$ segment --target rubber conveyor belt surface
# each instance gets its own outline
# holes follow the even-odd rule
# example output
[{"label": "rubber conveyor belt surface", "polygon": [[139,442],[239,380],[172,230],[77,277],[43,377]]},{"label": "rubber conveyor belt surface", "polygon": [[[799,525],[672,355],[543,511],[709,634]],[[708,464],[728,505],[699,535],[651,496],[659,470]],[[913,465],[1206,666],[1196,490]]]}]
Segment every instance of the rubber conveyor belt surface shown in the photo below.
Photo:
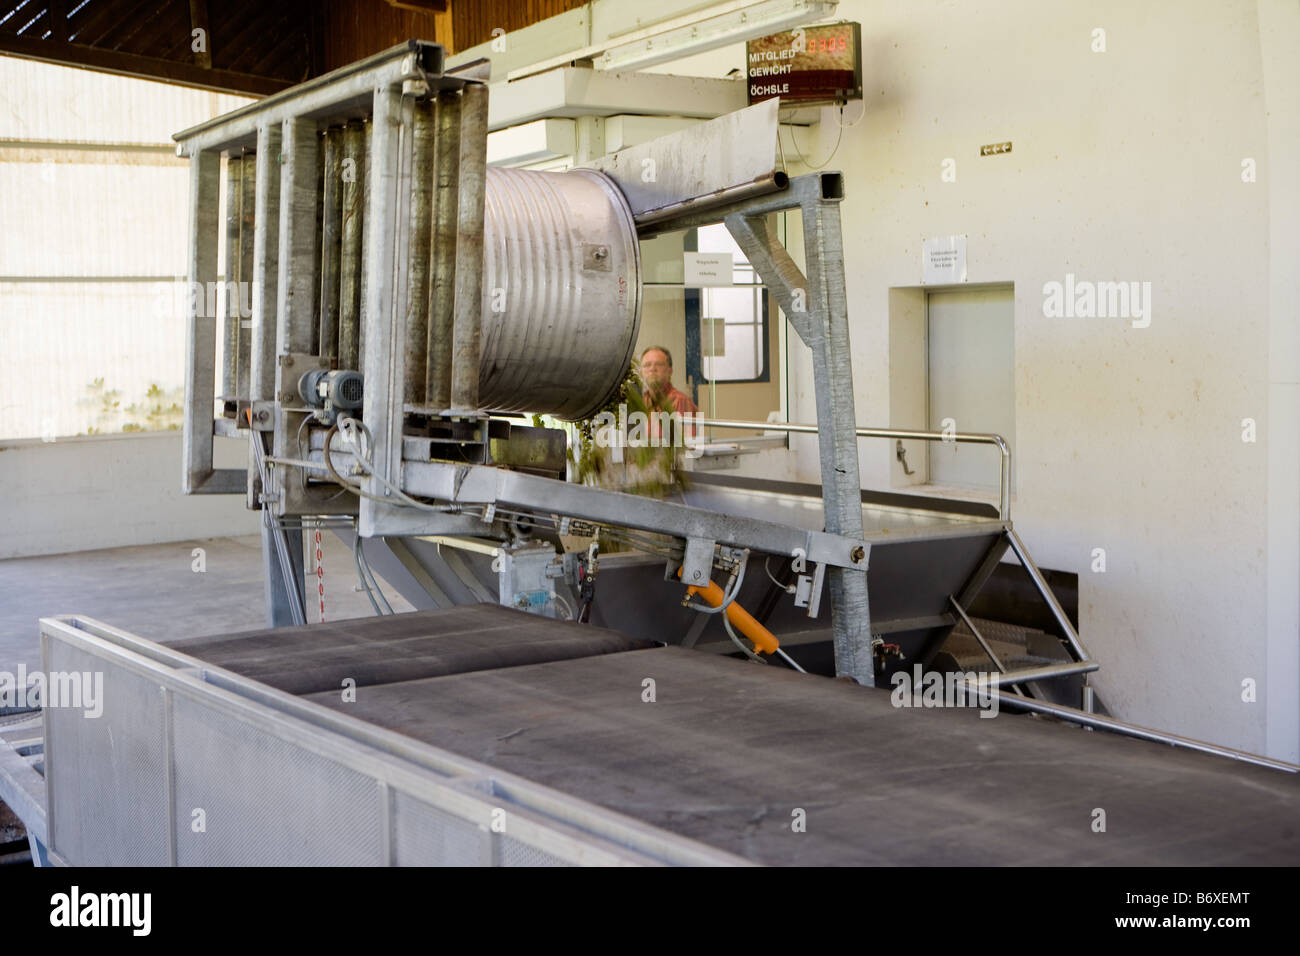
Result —
[{"label": "rubber conveyor belt surface", "polygon": [[[892,706],[889,692],[670,647],[411,681],[372,688],[350,704],[333,692],[310,697],[319,703],[765,864],[1110,864],[1149,865],[1294,864],[1300,861],[1300,778],[1286,773],[1107,733],[1095,733],[1010,713],[982,720],[975,709],[900,709]],[[797,808],[806,812],[806,833],[792,828]],[[655,680],[655,702],[643,701],[646,677]],[[1098,808],[1105,810],[1106,832],[1092,830]]]},{"label": "rubber conveyor belt surface", "polygon": [[605,628],[575,625],[496,605],[480,604],[437,610],[180,640],[168,647],[296,695],[338,689],[345,678],[364,686],[490,669],[505,668],[652,647],[654,642],[632,638]]}]

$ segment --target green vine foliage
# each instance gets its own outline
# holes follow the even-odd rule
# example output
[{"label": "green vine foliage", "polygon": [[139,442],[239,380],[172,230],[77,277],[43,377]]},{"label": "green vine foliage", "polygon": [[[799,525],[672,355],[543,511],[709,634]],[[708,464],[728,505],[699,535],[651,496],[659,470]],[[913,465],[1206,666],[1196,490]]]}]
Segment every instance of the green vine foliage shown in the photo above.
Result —
[{"label": "green vine foliage", "polygon": [[665,497],[677,487],[685,487],[686,477],[680,461],[681,447],[647,445],[629,446],[624,442],[622,464],[614,461],[612,448],[599,442],[598,429],[611,427],[600,420],[611,415],[618,421],[621,407],[626,407],[626,420],[631,420],[636,412],[648,416],[658,412],[674,412],[672,405],[665,396],[652,405],[647,405],[638,367],[634,361],[616,392],[604,406],[587,419],[573,423],[577,435],[567,451],[575,482],[658,498]]},{"label": "green vine foliage", "polygon": [[152,382],[142,397],[124,406],[122,390],[107,388],[104,377],[97,377],[86,386],[86,395],[79,404],[90,406],[95,422],[84,433],[90,435],[101,434],[175,430],[182,426],[184,388],[165,389]]}]

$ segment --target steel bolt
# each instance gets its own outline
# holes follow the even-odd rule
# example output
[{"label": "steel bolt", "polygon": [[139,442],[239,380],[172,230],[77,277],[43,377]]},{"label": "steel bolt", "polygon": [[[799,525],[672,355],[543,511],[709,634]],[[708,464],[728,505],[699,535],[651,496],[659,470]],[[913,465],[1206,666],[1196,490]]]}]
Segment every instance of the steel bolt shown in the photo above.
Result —
[{"label": "steel bolt", "polygon": [[855,546],[850,553],[851,560],[855,563],[859,563],[865,558],[865,552],[863,546]]},{"label": "steel bolt", "polygon": [[599,246],[593,252],[593,258],[597,261],[602,261],[607,258],[608,252],[607,247]]}]

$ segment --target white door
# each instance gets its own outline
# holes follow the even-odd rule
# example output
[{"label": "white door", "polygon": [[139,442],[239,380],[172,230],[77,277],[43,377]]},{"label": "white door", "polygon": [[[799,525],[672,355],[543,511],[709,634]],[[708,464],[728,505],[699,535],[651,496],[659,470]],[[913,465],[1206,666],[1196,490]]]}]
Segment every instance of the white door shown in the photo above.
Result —
[{"label": "white door", "polygon": [[[953,420],[948,429],[958,432],[990,432],[1002,435],[1011,447],[1014,461],[1015,429],[1014,290],[1009,288],[935,292],[928,295],[929,382],[929,421],[931,430],[944,431],[947,419]],[[996,490],[999,486],[999,456],[992,445],[933,442],[930,446],[930,482],[937,484]]]}]

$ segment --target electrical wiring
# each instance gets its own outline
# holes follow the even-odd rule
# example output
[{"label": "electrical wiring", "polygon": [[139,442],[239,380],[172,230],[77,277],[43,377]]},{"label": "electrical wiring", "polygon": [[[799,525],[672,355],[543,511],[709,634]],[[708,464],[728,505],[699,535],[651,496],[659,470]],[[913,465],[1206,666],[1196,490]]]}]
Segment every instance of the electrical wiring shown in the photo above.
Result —
[{"label": "electrical wiring", "polygon": [[743,652],[749,658],[763,664],[769,663],[745,645],[733,628],[728,618],[724,615],[722,619],[725,628],[728,635],[737,648]]},{"label": "electrical wiring", "polygon": [[[728,618],[724,616],[723,622],[727,632],[733,643],[749,658],[764,664],[771,663],[766,659],[762,657],[744,645],[743,641],[735,632]],[[789,666],[800,673],[807,673],[807,671],[797,663],[784,651],[778,647],[775,651]]]},{"label": "electrical wiring", "polygon": [[792,584],[790,585],[782,585],[772,574],[770,570],[770,556],[764,559],[764,569],[767,575],[774,585],[783,590],[788,594],[796,594],[796,586]]},{"label": "electrical wiring", "polygon": [[340,432],[337,426],[332,426],[325,436],[323,463],[287,458],[267,458],[269,463],[296,467],[306,469],[325,470],[333,480],[347,490],[369,499],[392,505],[403,505],[442,514],[457,512],[462,510],[458,505],[436,506],[421,502],[407,495],[386,479],[375,473],[373,466],[361,454],[359,450],[354,452],[354,457],[368,469],[368,475],[374,478],[397,496],[399,500],[371,494],[359,485],[349,481],[338,473],[331,460],[333,435]]},{"label": "electrical wiring", "polygon": [[743,553],[734,583],[730,589],[729,593],[724,593],[724,600],[716,607],[709,607],[689,601],[685,605],[701,613],[715,614],[724,612],[736,598],[743,582],[749,554],[748,548]]},{"label": "electrical wiring", "polygon": [[840,106],[839,122],[842,129],[851,129],[860,124],[865,117],[867,110],[865,100],[861,100],[862,107],[862,112],[858,119],[848,124],[844,124],[843,120],[844,118],[845,106]]},{"label": "electrical wiring", "polygon": [[373,609],[376,616],[383,616],[383,612],[377,602],[363,571],[359,548],[361,538],[358,533],[354,538],[353,552],[359,581]]},{"label": "electrical wiring", "polygon": [[807,168],[815,171],[823,169],[829,164],[838,151],[842,141],[844,127],[841,122],[835,145],[826,160],[821,165],[814,165],[809,162],[798,146],[793,127],[789,129],[792,145],[802,164]]},{"label": "electrical wiring", "polygon": [[[361,582],[367,591],[367,596],[371,595],[370,589],[373,585],[374,594],[382,604],[386,611],[382,612],[392,616],[394,612],[391,605],[384,595],[365,554],[361,536],[354,532],[354,554],[360,571],[364,570],[365,574],[369,579],[368,585],[364,576]],[[374,602],[372,597],[372,606]]]},{"label": "electrical wiring", "polygon": [[[373,478],[408,506],[440,514],[444,514],[460,510],[459,506],[435,506],[416,500],[378,473],[371,462],[364,456],[359,442],[348,442],[353,445],[355,459],[366,468],[368,476]],[[368,441],[373,442],[368,428],[357,419],[345,418],[339,420],[344,427],[350,424],[361,429]],[[336,425],[332,430],[343,434],[343,429]],[[379,498],[391,504],[399,503],[390,500]],[[327,450],[329,439],[329,433],[327,433]],[[328,463],[329,456],[327,451],[326,459]],[[331,474],[335,473],[331,465]]]}]

